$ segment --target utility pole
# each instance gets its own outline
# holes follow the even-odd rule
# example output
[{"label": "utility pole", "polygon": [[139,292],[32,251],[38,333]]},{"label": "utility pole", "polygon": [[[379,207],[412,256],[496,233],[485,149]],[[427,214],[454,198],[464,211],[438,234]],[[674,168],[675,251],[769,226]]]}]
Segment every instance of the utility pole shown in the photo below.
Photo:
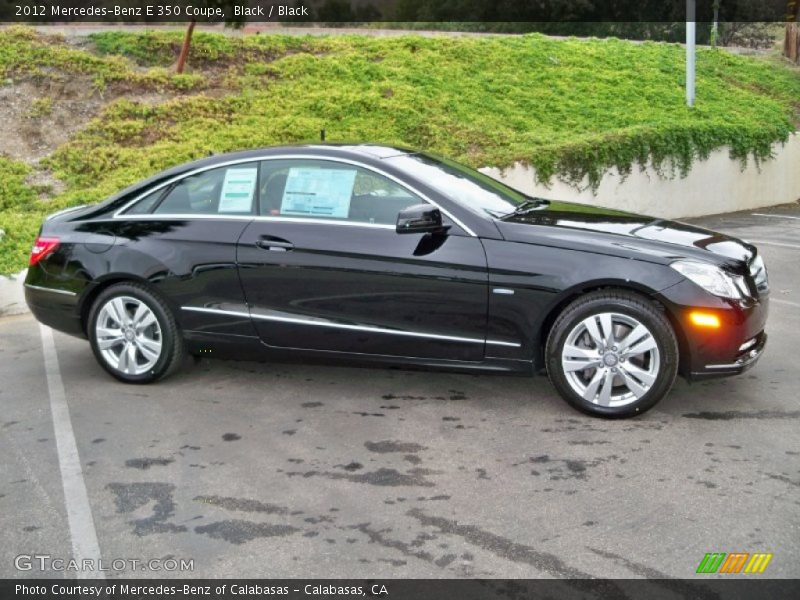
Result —
[{"label": "utility pole", "polygon": [[686,9],[687,14],[686,19],[686,98],[687,106],[693,107],[695,103],[696,54],[696,0],[687,0]]}]

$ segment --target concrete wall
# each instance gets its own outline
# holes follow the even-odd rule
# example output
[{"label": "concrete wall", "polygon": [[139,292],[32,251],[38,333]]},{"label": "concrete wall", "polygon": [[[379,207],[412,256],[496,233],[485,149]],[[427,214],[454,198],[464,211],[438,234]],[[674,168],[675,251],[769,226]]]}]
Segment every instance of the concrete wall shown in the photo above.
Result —
[{"label": "concrete wall", "polygon": [[707,160],[695,162],[686,178],[662,179],[650,165],[643,173],[637,166],[624,181],[615,168],[604,176],[597,191],[581,191],[554,178],[550,187],[535,183],[535,170],[520,163],[504,171],[489,167],[480,170],[530,195],[551,199],[577,202],[663,217],[674,218],[698,216],[738,211],[792,202],[800,199],[800,134],[794,133],[786,144],[776,144],[773,149],[775,158],[762,163],[759,168],[750,160],[743,171],[739,161],[731,160],[728,149],[715,150]]}]

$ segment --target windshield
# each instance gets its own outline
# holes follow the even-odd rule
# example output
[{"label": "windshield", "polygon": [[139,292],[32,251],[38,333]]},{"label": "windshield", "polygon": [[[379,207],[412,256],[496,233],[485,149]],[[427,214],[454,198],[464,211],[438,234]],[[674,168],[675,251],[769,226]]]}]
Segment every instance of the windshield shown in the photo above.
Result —
[{"label": "windshield", "polygon": [[533,199],[480,172],[443,158],[434,158],[428,155],[413,154],[393,157],[387,160],[406,169],[416,177],[435,190],[457,202],[477,212],[486,213],[497,218],[512,214],[519,206]]}]

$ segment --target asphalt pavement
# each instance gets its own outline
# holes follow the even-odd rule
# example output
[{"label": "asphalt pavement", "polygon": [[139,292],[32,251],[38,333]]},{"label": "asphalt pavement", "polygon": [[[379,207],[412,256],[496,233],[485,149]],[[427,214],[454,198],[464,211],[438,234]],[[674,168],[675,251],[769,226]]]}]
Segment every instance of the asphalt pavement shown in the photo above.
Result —
[{"label": "asphalt pavement", "polygon": [[[773,287],[768,347],[758,366],[742,376],[690,385],[681,380],[655,409],[634,420],[606,421],[578,414],[559,398],[546,379],[392,369],[203,360],[156,386],[128,386],[111,379],[96,363],[86,342],[57,333],[50,336],[28,314],[0,318],[0,532],[0,577],[61,576],[50,560],[82,554],[103,559],[106,577],[437,577],[527,578],[550,577],[691,577],[707,552],[773,552],[767,572],[770,577],[800,577],[800,376],[797,359],[800,343],[800,209],[795,205],[695,221],[757,242],[767,262]],[[151,571],[129,562],[155,560],[165,569],[190,560],[191,570]]]}]

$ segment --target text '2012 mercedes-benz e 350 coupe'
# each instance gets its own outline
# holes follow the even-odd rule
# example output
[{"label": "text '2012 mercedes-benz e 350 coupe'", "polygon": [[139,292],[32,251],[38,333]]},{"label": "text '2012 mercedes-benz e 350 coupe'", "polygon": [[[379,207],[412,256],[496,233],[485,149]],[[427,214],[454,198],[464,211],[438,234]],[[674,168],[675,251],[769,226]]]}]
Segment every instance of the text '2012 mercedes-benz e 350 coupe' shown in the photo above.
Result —
[{"label": "text '2012 mercedes-benz e 350 coupe'", "polygon": [[475,170],[423,153],[377,145],[307,145],[264,149],[210,157],[162,172],[96,205],[69,209],[47,217],[33,248],[25,286],[28,306],[43,324],[88,339],[99,364],[121,382],[150,383],[176,370],[187,353],[247,359],[292,356],[299,359],[334,358],[433,367],[525,373],[546,372],[559,393],[578,410],[606,417],[627,417],[647,411],[669,391],[677,374],[692,379],[738,374],[755,364],[764,349],[769,290],[766,267],[754,246],[737,239],[689,225],[617,211],[528,197]]}]

